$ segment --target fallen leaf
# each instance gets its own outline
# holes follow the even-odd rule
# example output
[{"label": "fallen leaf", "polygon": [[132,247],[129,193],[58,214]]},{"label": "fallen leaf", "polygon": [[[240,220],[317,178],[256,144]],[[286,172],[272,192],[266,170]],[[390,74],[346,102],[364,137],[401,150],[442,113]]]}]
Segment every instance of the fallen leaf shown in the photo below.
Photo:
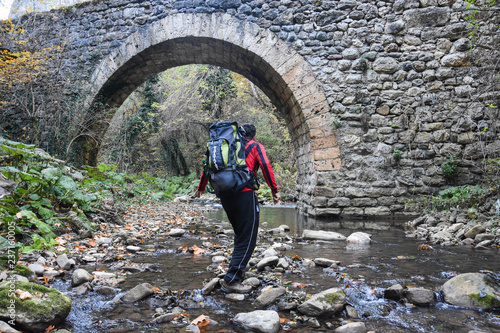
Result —
[{"label": "fallen leaf", "polygon": [[280,324],[284,324],[289,322],[291,320],[284,318],[280,318]]},{"label": "fallen leaf", "polygon": [[56,327],[52,325],[51,325],[48,327],[47,328],[44,333],[48,333],[54,329]]},{"label": "fallen leaf", "polygon": [[15,294],[17,294],[21,300],[27,299],[28,298],[32,298],[32,296],[29,292],[18,289],[15,292]]},{"label": "fallen leaf", "polygon": [[295,282],[291,284],[293,285],[292,286],[296,288],[304,288],[308,286],[308,284],[301,283]]},{"label": "fallen leaf", "polygon": [[90,246],[95,247],[97,244],[98,243],[94,240],[89,240],[88,242]]},{"label": "fallen leaf", "polygon": [[194,254],[200,254],[205,252],[205,250],[195,245],[193,245],[192,248]]},{"label": "fallen leaf", "polygon": [[205,326],[207,324],[210,319],[208,316],[204,315],[201,315],[199,316],[190,323],[193,325],[197,325],[197,326],[201,324],[206,321],[208,322],[202,326]]},{"label": "fallen leaf", "polygon": [[155,284],[153,287],[154,288],[152,288],[154,293],[157,293],[161,291],[160,287],[159,289]]}]

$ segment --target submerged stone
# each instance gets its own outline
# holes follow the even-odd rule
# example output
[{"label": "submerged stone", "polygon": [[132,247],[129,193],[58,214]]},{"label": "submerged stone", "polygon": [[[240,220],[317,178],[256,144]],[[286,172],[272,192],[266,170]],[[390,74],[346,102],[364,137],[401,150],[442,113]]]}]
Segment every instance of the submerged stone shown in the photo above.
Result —
[{"label": "submerged stone", "polygon": [[318,230],[319,231],[313,230],[307,230],[307,229],[303,231],[302,236],[304,239],[321,240],[333,241],[334,240],[345,240],[346,238],[345,236],[339,233],[335,232],[324,231]]}]

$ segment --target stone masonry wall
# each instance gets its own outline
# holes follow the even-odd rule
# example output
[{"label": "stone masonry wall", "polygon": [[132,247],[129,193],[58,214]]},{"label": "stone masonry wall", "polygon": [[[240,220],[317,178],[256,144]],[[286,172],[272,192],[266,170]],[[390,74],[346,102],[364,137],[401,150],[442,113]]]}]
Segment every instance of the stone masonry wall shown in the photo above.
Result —
[{"label": "stone masonry wall", "polygon": [[[306,0],[230,0],[142,1],[112,0],[87,3],[51,12],[37,28],[38,39],[44,46],[66,40],[64,66],[51,84],[59,86],[62,93],[69,93],[77,82],[88,81],[99,62],[121,46],[129,36],[168,16],[183,13],[211,14],[224,13],[244,22],[249,22],[276,35],[307,62],[327,99],[330,117],[326,121],[335,135],[330,137],[330,146],[340,146],[340,165],[326,170],[301,168],[298,180],[298,208],[312,215],[390,215],[405,214],[404,205],[412,196],[434,193],[447,186],[477,182],[481,174],[480,163],[486,156],[498,156],[500,141],[498,134],[498,110],[487,105],[499,106],[499,89],[493,85],[498,78],[499,68],[495,60],[500,58],[500,22],[498,5],[483,14],[476,47],[472,52],[465,18],[468,14],[465,1],[443,0],[330,1]],[[457,176],[450,180],[445,177],[441,164],[453,156],[460,160]],[[326,159],[328,154],[339,154],[338,150],[313,149],[309,159]],[[50,111],[46,109],[40,126],[47,128],[51,125]]]}]

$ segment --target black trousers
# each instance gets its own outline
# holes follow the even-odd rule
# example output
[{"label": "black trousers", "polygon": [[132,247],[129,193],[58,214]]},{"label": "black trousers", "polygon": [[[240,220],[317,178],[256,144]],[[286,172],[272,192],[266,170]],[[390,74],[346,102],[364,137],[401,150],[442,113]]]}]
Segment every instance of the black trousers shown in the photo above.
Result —
[{"label": "black trousers", "polygon": [[256,196],[253,191],[241,192],[235,196],[225,196],[220,198],[222,205],[233,228],[234,232],[234,247],[228,270],[224,278],[227,283],[237,282],[243,279],[245,269],[252,255],[256,245],[259,223],[259,208]]}]

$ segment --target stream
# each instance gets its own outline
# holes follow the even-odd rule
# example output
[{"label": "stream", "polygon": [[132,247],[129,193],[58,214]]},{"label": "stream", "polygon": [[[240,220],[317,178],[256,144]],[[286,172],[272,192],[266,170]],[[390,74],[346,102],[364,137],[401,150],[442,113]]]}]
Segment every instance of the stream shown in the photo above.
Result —
[{"label": "stream", "polygon": [[[372,235],[372,243],[366,246],[348,245],[344,242],[292,242],[293,247],[281,254],[291,257],[298,256],[302,258],[326,258],[340,261],[340,268],[335,272],[318,267],[304,268],[299,272],[284,272],[281,277],[293,292],[313,294],[334,287],[342,287],[348,297],[348,304],[355,308],[359,316],[371,331],[388,333],[395,332],[468,332],[472,330],[487,332],[500,332],[500,311],[486,312],[458,308],[442,302],[439,297],[439,287],[452,277],[462,273],[486,271],[498,276],[500,272],[498,250],[435,246],[431,249],[420,250],[421,241],[405,237],[404,221],[398,220],[318,220],[298,213],[293,207],[282,206],[278,207],[261,207],[260,221],[263,228],[275,228],[284,224],[290,227],[289,235],[299,235],[306,229],[333,231],[348,235],[356,231],[363,231]],[[127,275],[124,283],[118,286],[120,293],[108,296],[90,292],[83,295],[75,295],[70,285],[70,279],[57,281],[53,286],[73,298],[73,309],[63,327],[76,332],[188,332],[185,325],[175,323],[151,324],[156,309],[167,306],[168,300],[153,297],[133,304],[125,304],[118,301],[124,292],[143,282],[147,282],[163,290],[169,290],[171,297],[183,297],[182,308],[188,313],[191,320],[203,314],[219,323],[208,332],[246,332],[242,328],[234,325],[231,320],[237,313],[254,311],[251,302],[255,296],[239,301],[227,299],[219,289],[206,296],[201,293],[203,282],[215,276],[206,268],[212,264],[210,256],[181,253],[176,249],[185,245],[189,247],[201,243],[204,237],[195,233],[179,238],[158,239],[146,245],[150,255],[138,255],[133,259],[134,263],[149,268],[144,271]],[[436,305],[426,307],[416,307],[412,305],[399,303],[382,298],[383,290],[397,283],[410,287],[425,287],[435,291],[437,299]],[[332,332],[327,322],[336,325],[347,318],[342,314],[329,319],[319,318],[320,327],[313,327],[307,322],[303,323],[290,312],[279,312],[280,316],[298,324],[282,326],[281,332]],[[208,214],[208,219],[215,224],[227,222],[224,212],[220,209]],[[110,269],[108,265],[101,264],[92,266],[82,267],[90,271]],[[277,241],[261,237],[257,245]],[[295,288],[296,283],[306,287]]]}]

